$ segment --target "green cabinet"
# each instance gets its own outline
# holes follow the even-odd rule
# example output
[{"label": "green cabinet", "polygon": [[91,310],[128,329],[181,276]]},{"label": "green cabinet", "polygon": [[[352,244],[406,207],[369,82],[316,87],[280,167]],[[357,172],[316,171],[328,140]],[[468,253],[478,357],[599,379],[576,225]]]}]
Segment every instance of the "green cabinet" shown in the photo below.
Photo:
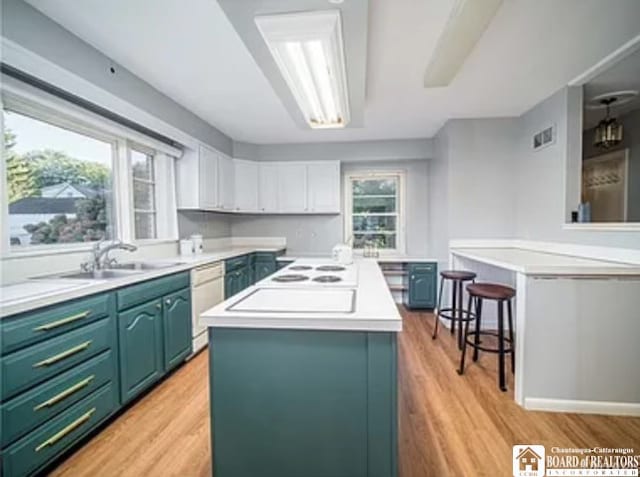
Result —
[{"label": "green cabinet", "polygon": [[123,404],[132,399],[160,378],[163,373],[163,342],[162,303],[160,298],[133,308],[119,314],[118,319],[120,350],[119,356],[121,385],[121,400]]},{"label": "green cabinet", "polygon": [[252,271],[253,255],[243,255],[245,256],[231,258],[225,261],[225,299],[226,299],[240,292],[252,284]]},{"label": "green cabinet", "polygon": [[408,288],[407,301],[406,305],[410,308],[419,309],[432,309],[436,307],[437,264],[433,263],[410,263],[408,266]]},{"label": "green cabinet", "polygon": [[252,283],[255,283],[276,272],[277,269],[275,253],[269,252],[258,252],[253,255],[252,278]]},{"label": "green cabinet", "polygon": [[[121,400],[123,404],[137,396],[161,378],[165,373],[179,364],[192,352],[192,341],[191,296],[188,273],[182,273],[137,284],[117,292],[120,351]],[[148,300],[129,309],[130,304],[139,302],[139,295]]]},{"label": "green cabinet", "polygon": [[191,353],[192,345],[192,330],[190,289],[185,289],[163,297],[163,323],[164,345],[164,370],[167,371],[173,368],[179,364]]}]

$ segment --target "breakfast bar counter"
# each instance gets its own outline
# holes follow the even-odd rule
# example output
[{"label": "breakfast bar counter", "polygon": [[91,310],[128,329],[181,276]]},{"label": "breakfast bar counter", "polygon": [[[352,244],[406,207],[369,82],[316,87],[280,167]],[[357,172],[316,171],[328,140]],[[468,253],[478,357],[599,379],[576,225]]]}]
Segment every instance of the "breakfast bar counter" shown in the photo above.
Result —
[{"label": "breakfast bar counter", "polygon": [[[330,263],[329,259],[302,259],[200,315],[202,322],[209,326],[210,380],[214,475],[218,477],[259,475],[265,477],[321,476],[326,477],[395,477],[397,473],[397,334],[402,328],[401,317],[375,260],[360,260],[339,270],[323,272],[317,269]],[[306,277],[289,283],[285,276],[300,275]]]},{"label": "breakfast bar counter", "polygon": [[[527,409],[608,414],[640,415],[640,378],[637,371],[640,354],[637,339],[640,333],[640,264],[575,254],[545,252],[542,246],[533,243],[527,246],[451,246],[450,251],[450,267],[459,270],[470,270],[478,274],[476,282],[490,282],[506,284],[516,289],[515,347],[516,351],[515,400]],[[493,322],[483,316],[483,326],[492,327]],[[632,256],[621,251],[618,256]]]}]

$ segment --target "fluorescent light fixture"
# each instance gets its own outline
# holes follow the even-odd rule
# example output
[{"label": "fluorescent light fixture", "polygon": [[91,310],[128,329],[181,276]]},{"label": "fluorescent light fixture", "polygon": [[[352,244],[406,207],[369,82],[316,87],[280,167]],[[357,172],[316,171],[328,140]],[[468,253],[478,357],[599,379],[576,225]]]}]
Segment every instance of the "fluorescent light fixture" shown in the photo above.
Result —
[{"label": "fluorescent light fixture", "polygon": [[350,119],[344,50],[342,38],[341,16],[339,10],[324,10],[311,12],[258,16],[254,20],[310,128],[341,128],[346,126]]}]

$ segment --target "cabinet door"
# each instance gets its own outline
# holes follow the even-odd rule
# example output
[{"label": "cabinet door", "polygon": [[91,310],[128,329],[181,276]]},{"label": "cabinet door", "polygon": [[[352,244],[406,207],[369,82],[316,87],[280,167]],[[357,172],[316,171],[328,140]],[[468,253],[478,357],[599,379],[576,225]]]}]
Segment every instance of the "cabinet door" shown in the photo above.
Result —
[{"label": "cabinet door", "polygon": [[235,168],[235,210],[242,211],[254,212],[258,210],[258,166],[255,162],[240,160],[234,160]]},{"label": "cabinet door", "polygon": [[191,353],[192,347],[192,330],[190,289],[185,289],[178,292],[168,295],[163,298],[163,324],[164,346],[164,370],[167,371],[179,364]]},{"label": "cabinet door", "polygon": [[408,295],[409,301],[408,306],[414,308],[434,308],[436,300],[436,292],[437,264],[425,263],[423,264],[409,264],[409,291]]},{"label": "cabinet door", "polygon": [[240,291],[239,285],[240,283],[238,270],[225,274],[225,299],[226,299],[234,295]]},{"label": "cabinet door", "polygon": [[276,265],[275,261],[272,262],[257,262],[254,266],[254,283],[259,281],[276,272]]},{"label": "cabinet door", "polygon": [[328,163],[307,164],[308,198],[308,208],[309,212],[320,212],[327,213],[331,212],[340,213],[340,167],[339,162],[332,161]]},{"label": "cabinet door", "polygon": [[260,212],[265,212],[274,213],[279,211],[278,193],[279,187],[278,180],[279,176],[278,171],[278,165],[274,163],[269,164],[260,164],[258,171],[259,176],[258,195],[258,208]]},{"label": "cabinet door", "polygon": [[219,186],[219,205],[222,210],[233,210],[235,207],[234,193],[235,185],[233,160],[227,156],[221,155],[219,157],[219,178],[218,182]]},{"label": "cabinet door", "polygon": [[199,169],[200,206],[205,209],[214,209],[219,207],[219,158],[218,153],[214,150],[204,146],[200,146]]},{"label": "cabinet door", "polygon": [[280,163],[278,167],[278,177],[279,181],[278,188],[280,212],[289,213],[303,213],[308,211],[307,200],[307,172],[305,164],[293,163]]},{"label": "cabinet door", "polygon": [[240,275],[238,287],[240,287],[238,291],[242,291],[251,285],[252,278],[251,267],[247,266],[238,271]]},{"label": "cabinet door", "polygon": [[162,304],[161,300],[155,300],[118,314],[120,382],[121,398],[123,404],[136,396],[162,376],[163,372]]}]

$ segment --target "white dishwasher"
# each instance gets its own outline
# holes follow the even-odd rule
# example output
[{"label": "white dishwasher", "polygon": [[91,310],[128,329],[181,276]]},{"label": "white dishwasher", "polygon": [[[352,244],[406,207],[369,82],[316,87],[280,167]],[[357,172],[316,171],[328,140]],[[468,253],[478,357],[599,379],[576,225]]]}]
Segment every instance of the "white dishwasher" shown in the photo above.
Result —
[{"label": "white dishwasher", "polygon": [[224,300],[224,268],[221,262],[205,265],[192,269],[191,274],[192,313],[193,343],[193,352],[195,353],[204,347],[208,341],[207,327],[200,324],[200,314]]}]

